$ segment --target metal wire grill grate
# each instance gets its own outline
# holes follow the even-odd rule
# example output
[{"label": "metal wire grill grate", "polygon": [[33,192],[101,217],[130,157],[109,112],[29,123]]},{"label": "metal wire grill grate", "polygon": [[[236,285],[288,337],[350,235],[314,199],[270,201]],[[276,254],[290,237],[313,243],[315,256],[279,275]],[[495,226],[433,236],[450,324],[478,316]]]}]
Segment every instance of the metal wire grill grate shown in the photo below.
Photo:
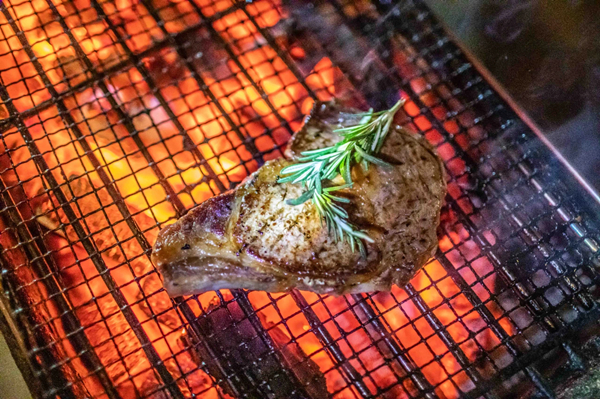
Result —
[{"label": "metal wire grill grate", "polygon": [[[538,362],[558,348],[577,361],[572,335],[596,317],[597,209],[546,149],[487,84],[420,2],[404,1],[389,5],[348,2],[318,3],[310,10],[320,22],[294,36],[282,20],[289,10],[274,2],[235,3],[228,1],[173,2],[164,0],[124,2],[26,0],[4,2],[0,19],[0,138],[1,263],[5,315],[38,382],[32,384],[39,397],[293,397],[500,397],[512,394],[551,396],[557,384],[545,378],[554,374]],[[363,107],[386,105],[390,91],[408,99],[401,118],[412,130],[422,132],[436,147],[449,172],[449,197],[443,212],[438,255],[405,287],[382,293],[337,298],[306,293],[273,294],[229,290],[170,300],[147,256],[159,229],[203,200],[234,186],[266,160],[278,157],[314,101],[338,96]],[[364,80],[337,40],[322,41],[323,33],[336,36],[331,27],[370,59],[367,71],[386,87]]]}]

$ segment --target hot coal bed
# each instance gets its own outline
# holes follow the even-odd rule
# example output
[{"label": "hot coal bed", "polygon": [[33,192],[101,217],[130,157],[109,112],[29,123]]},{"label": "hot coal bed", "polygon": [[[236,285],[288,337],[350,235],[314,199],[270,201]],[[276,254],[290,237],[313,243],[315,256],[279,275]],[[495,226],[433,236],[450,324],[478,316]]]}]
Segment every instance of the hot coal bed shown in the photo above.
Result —
[{"label": "hot coal bed", "polygon": [[[341,2],[199,0],[4,0],[0,9],[0,247],[2,331],[35,398],[186,398],[433,398],[596,397],[600,386],[594,367],[600,351],[597,271],[600,266],[598,236],[600,207],[460,51],[421,0]],[[268,160],[279,157],[315,101],[335,98],[363,109],[389,107],[400,98],[407,100],[396,121],[426,136],[446,163],[449,191],[442,214],[437,255],[406,287],[394,287],[391,292],[334,297],[296,291],[279,294],[229,289],[170,300],[148,255],[159,230],[204,200],[233,187]]]}]

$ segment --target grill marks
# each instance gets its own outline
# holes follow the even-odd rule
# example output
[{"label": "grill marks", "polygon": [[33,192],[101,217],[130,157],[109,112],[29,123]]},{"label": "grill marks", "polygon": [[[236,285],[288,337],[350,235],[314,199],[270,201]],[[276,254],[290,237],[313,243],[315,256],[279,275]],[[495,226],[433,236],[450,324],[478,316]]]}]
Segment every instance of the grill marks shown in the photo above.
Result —
[{"label": "grill marks", "polygon": [[[268,168],[271,173],[259,173],[248,186],[240,205],[240,215],[234,223],[233,236],[239,244],[245,244],[246,250],[253,255],[273,263],[277,264],[282,262],[287,265],[304,264],[310,260],[311,250],[319,247],[322,242],[322,237],[319,233],[320,220],[313,206],[308,202],[300,206],[292,207],[284,205],[285,199],[298,197],[302,191],[302,187],[296,186],[272,184],[281,166],[285,165],[286,161],[280,161]],[[288,270],[288,272],[294,272],[293,268]]]},{"label": "grill marks", "polygon": [[[393,283],[403,285],[428,260],[437,244],[436,230],[445,190],[444,172],[441,162],[424,139],[393,127],[383,146],[382,153],[397,162],[389,167],[371,166],[365,171],[359,164],[352,170],[355,187],[343,193],[355,198],[350,210],[351,220],[362,220],[375,242],[367,245],[368,257],[364,260],[358,251],[353,252],[347,242],[334,240],[311,201],[298,206],[285,205],[285,199],[299,197],[304,189],[301,185],[279,184],[277,180],[281,169],[291,161],[279,160],[269,162],[233,191],[231,220],[223,219],[225,236],[212,234],[212,218],[204,221],[218,201],[208,201],[160,233],[152,256],[159,270],[169,269],[169,276],[164,281],[171,296],[218,288],[250,288],[277,292],[292,287],[323,293],[339,294],[369,290],[388,290]],[[335,129],[335,124],[321,124],[322,120],[337,120],[353,110],[346,110],[335,102],[317,103],[311,116],[295,137],[291,147],[292,154],[314,147],[315,143],[310,133],[317,129]],[[271,282],[265,285],[249,278],[251,274],[262,275]],[[333,134],[323,145],[334,145],[341,137]],[[192,240],[192,250],[183,252],[180,247]],[[210,276],[220,276],[217,284]],[[273,287],[271,280],[280,281]]]}]

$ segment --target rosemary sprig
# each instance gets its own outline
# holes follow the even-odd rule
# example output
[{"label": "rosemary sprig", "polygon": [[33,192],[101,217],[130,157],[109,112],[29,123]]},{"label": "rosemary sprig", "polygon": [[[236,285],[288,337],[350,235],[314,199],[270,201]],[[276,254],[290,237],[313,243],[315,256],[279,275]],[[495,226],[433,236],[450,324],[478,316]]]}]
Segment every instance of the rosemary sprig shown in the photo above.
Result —
[{"label": "rosemary sprig", "polygon": [[[325,222],[329,232],[335,240],[348,241],[353,252],[357,246],[362,256],[366,258],[366,249],[363,241],[374,242],[364,231],[358,229],[356,225],[349,221],[349,215],[340,204],[351,202],[347,198],[336,196],[335,192],[343,189],[352,187],[351,169],[354,163],[361,163],[366,170],[370,163],[383,166],[390,165],[375,156],[380,151],[392,123],[395,114],[405,101],[401,100],[388,110],[373,113],[372,109],[365,113],[353,114],[346,114],[348,118],[358,119],[358,123],[333,130],[342,136],[342,140],[333,146],[302,152],[298,162],[282,169],[280,173],[286,176],[278,179],[279,183],[303,184],[307,190],[299,197],[286,202],[290,205],[299,205],[311,199]],[[338,186],[326,187],[326,183],[339,175],[342,176],[346,184]]]}]

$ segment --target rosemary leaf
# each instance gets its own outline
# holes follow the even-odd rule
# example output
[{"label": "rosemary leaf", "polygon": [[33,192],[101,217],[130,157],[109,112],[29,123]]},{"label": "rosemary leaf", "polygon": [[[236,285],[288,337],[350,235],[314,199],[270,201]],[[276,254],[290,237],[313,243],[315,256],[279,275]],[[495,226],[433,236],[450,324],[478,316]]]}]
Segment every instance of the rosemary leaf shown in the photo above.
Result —
[{"label": "rosemary leaf", "polygon": [[365,152],[359,145],[355,145],[355,149],[366,161],[382,166],[386,167],[390,167],[392,165],[388,163]]},{"label": "rosemary leaf", "polygon": [[288,205],[299,205],[307,201],[312,198],[313,194],[313,190],[309,190],[305,192],[299,197],[294,199],[289,200],[285,200]]},{"label": "rosemary leaf", "polygon": [[[366,171],[370,163],[381,166],[391,165],[375,156],[381,149],[391,126],[395,114],[404,103],[401,99],[389,110],[375,112],[371,109],[367,112],[354,114],[342,113],[350,120],[357,120],[356,124],[342,127],[333,131],[341,136],[342,140],[333,146],[317,149],[302,152],[296,164],[285,167],[281,170],[280,174],[285,176],[278,179],[278,183],[304,184],[306,190],[300,197],[285,201],[290,205],[299,205],[311,199],[326,227],[330,236],[336,241],[347,241],[354,253],[357,247],[362,257],[367,257],[365,242],[374,243],[373,239],[351,222],[347,211],[338,204],[351,203],[348,198],[340,197],[329,193],[352,187],[352,176],[351,171],[353,163],[361,163]],[[338,186],[329,187],[323,186],[338,176],[342,176],[346,184]]]},{"label": "rosemary leaf", "polygon": [[323,190],[323,191],[329,193],[327,192],[337,191],[348,188],[352,187],[353,184],[351,183],[347,184],[346,184],[338,186],[328,187],[324,189]]}]

